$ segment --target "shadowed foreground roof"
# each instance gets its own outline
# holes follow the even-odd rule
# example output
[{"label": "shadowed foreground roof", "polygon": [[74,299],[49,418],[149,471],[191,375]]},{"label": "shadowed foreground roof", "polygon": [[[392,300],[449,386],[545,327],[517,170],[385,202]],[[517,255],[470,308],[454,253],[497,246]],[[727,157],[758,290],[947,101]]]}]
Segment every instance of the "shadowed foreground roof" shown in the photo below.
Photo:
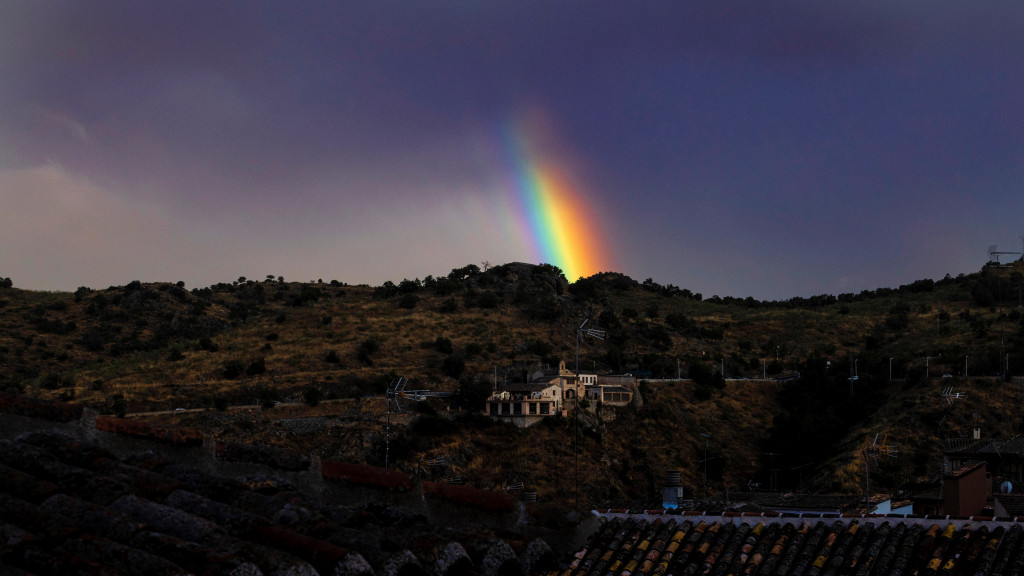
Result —
[{"label": "shadowed foreground roof", "polygon": [[568,569],[547,572],[548,576],[686,576],[704,574],[817,576],[822,575],[956,575],[1019,574],[1024,568],[1022,525],[1014,522],[1000,522],[983,519],[939,519],[896,516],[851,518],[832,515],[797,518],[775,516],[692,516],[606,515],[607,520],[577,554]]},{"label": "shadowed foreground roof", "polygon": [[0,574],[69,575],[128,575],[295,576],[336,575],[443,576],[528,574],[553,568],[553,552],[544,540],[529,536],[519,525],[523,505],[501,492],[421,482],[401,472],[348,463],[326,461],[274,447],[218,443],[195,430],[154,426],[139,421],[104,417],[71,405],[0,396]]}]

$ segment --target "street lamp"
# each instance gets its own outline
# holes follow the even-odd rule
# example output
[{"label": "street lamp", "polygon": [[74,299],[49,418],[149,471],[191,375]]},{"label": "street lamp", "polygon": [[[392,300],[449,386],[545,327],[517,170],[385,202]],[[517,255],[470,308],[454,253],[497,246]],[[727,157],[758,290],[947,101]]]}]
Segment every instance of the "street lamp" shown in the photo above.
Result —
[{"label": "street lamp", "polygon": [[964,375],[966,381],[968,377],[968,361],[969,355],[965,355],[965,368]]},{"label": "street lamp", "polygon": [[892,362],[893,358],[890,358],[889,361],[889,380],[891,383],[892,379]]}]

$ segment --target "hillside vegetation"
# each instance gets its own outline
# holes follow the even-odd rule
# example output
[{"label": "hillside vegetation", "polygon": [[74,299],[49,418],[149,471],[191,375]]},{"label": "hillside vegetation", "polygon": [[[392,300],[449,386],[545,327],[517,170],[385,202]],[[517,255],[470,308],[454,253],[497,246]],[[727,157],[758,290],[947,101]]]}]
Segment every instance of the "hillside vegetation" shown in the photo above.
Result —
[{"label": "hillside vegetation", "polygon": [[[471,264],[442,276],[355,287],[338,281],[290,282],[272,275],[191,289],[179,284],[132,282],[125,286],[57,293],[21,290],[11,281],[0,284],[0,388],[5,392],[86,404],[106,413],[130,414],[187,409],[146,418],[205,429],[217,437],[287,445],[323,456],[397,467],[431,478],[458,476],[486,489],[521,482],[544,499],[590,504],[623,500],[656,500],[665,470],[681,469],[689,497],[749,488],[859,493],[864,489],[863,441],[879,433],[900,446],[900,458],[880,462],[872,472],[872,487],[884,492],[911,486],[940,472],[942,439],[966,435],[976,426],[988,437],[1020,434],[1022,395],[1006,376],[1024,373],[1024,324],[1021,307],[1023,265],[987,266],[976,273],[863,292],[770,302],[695,294],[685,289],[608,272],[568,283],[557,267],[514,263],[483,269]],[[576,365],[578,349],[580,369],[638,374],[642,402],[619,408],[589,406],[577,417],[555,418],[526,430],[496,424],[478,413],[495,381],[520,381],[539,366]],[[452,400],[409,403],[388,417],[383,397],[389,382],[398,375],[409,379],[409,388],[454,392]],[[589,318],[588,326],[606,331],[606,339],[576,339],[576,327]],[[447,466],[427,466],[424,461],[444,456]],[[963,396],[955,400],[941,394],[950,387]]]}]

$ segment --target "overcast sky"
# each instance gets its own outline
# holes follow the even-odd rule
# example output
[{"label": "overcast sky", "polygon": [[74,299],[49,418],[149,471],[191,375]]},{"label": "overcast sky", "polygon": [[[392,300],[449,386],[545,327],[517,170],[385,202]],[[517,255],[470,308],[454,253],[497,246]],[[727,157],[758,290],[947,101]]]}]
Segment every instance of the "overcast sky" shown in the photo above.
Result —
[{"label": "overcast sky", "polygon": [[55,290],[122,285],[132,281],[185,281],[190,288],[270,274],[290,280],[336,279],[353,284],[439,275],[470,263],[537,262],[536,238],[522,225],[515,136],[533,146],[534,160],[561,169],[590,208],[587,223],[565,221],[566,230],[592,225],[601,231],[598,267],[711,295],[775,299],[871,289],[980,270],[990,245],[1019,253],[1024,224],[1024,2],[999,2],[620,2],[182,2],[10,0],[0,3],[0,273],[22,288]]}]

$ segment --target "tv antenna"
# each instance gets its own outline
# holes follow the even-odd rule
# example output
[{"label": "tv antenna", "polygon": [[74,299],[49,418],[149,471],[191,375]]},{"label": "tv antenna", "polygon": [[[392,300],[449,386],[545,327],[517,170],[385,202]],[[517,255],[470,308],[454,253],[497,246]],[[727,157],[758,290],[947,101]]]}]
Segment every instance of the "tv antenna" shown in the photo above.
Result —
[{"label": "tv antenna", "polygon": [[386,392],[386,437],[385,468],[388,468],[389,463],[390,425],[392,412],[399,413],[404,410],[403,402],[410,400],[418,402],[424,400],[428,397],[440,394],[426,390],[406,390],[408,380],[403,377],[398,377],[391,380]]},{"label": "tv antenna", "polygon": [[432,469],[439,469],[443,472],[444,476],[440,482],[450,484],[465,484],[465,479],[458,475],[453,462],[445,455],[436,458],[425,460],[423,464]]},{"label": "tv antenna", "polygon": [[[996,245],[990,245],[988,249],[989,263],[993,263],[1000,264],[999,257],[1001,255],[1011,255],[1020,257],[1024,256],[1024,252],[1003,251],[999,251]],[[1024,236],[1021,236],[1022,243],[1024,243]]]},{"label": "tv antenna", "polygon": [[503,485],[503,491],[507,493],[510,492],[523,490],[525,487],[525,482],[520,481],[509,483],[506,478],[506,481]]},{"label": "tv antenna", "polygon": [[898,458],[898,445],[890,445],[887,441],[887,434],[882,436],[881,442],[879,442],[879,434],[876,433],[873,439],[869,434],[865,439],[862,451],[865,459],[866,486],[865,503],[870,513],[871,500],[870,477],[871,462],[873,461],[877,464],[877,460],[879,456]]},{"label": "tv antenna", "polygon": [[941,394],[942,397],[945,398],[949,406],[952,407],[954,401],[965,397],[965,394],[960,392],[953,392],[952,386],[945,388]]},{"label": "tv antenna", "polygon": [[586,326],[589,321],[589,318],[584,320],[582,324],[576,329],[576,375],[579,376],[579,346],[581,341],[586,337],[591,337],[600,340],[604,340],[606,336],[606,331],[592,328],[587,328]]}]

